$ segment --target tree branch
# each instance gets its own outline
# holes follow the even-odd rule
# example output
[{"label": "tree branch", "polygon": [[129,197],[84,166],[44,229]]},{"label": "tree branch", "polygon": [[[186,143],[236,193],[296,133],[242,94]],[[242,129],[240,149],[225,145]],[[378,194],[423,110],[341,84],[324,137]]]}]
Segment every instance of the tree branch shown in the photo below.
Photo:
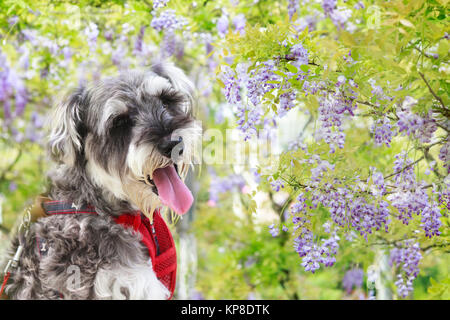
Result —
[{"label": "tree branch", "polygon": [[442,106],[447,113],[447,115],[450,114],[450,110],[446,107],[443,101],[433,90],[428,82],[425,78],[423,73],[419,72],[418,72],[422,79],[425,83],[427,86],[430,92],[434,97],[437,101],[439,101]]},{"label": "tree branch", "polygon": [[384,177],[385,180],[400,173],[401,173],[408,168],[415,165],[416,164],[425,158],[423,155],[422,157],[415,161],[407,165],[403,168],[389,175]]},{"label": "tree branch", "polygon": [[3,171],[0,176],[0,181],[5,179],[6,174],[16,165],[20,158],[22,154],[22,149],[19,149],[19,151],[12,163],[4,170]]}]

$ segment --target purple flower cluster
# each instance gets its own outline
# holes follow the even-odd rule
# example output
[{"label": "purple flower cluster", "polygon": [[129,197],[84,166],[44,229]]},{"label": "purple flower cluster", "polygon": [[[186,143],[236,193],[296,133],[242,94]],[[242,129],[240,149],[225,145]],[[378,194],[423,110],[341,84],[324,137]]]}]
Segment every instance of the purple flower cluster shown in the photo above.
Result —
[{"label": "purple flower cluster", "polygon": [[167,3],[171,0],[153,0],[153,9],[156,9],[161,8],[167,6]]},{"label": "purple flower cluster", "polygon": [[269,228],[269,232],[272,236],[273,237],[277,237],[279,234],[279,229],[275,224],[271,224],[268,228]]},{"label": "purple flower cluster", "polygon": [[429,198],[426,192],[422,188],[418,188],[413,191],[399,191],[389,195],[387,199],[391,204],[394,207],[398,210],[399,214],[397,218],[403,222],[404,224],[408,225],[414,215],[420,215],[421,213],[428,204]]},{"label": "purple flower cluster", "polygon": [[[335,256],[339,247],[339,238],[336,233],[336,229],[332,231],[332,227],[343,228],[351,227],[352,232],[356,231],[367,240],[369,234],[382,229],[387,232],[391,219],[390,205],[399,211],[398,218],[406,224],[416,215],[421,217],[421,226],[427,237],[439,236],[441,227],[439,203],[445,201],[435,202],[426,192],[425,185],[417,183],[412,160],[408,158],[406,153],[396,154],[393,170],[396,174],[389,177],[395,185],[394,192],[385,192],[388,186],[382,173],[375,168],[370,168],[371,175],[365,183],[356,177],[354,183],[356,187],[352,189],[336,180],[333,184],[325,182],[329,172],[334,171],[334,165],[314,154],[309,154],[305,148],[306,155],[310,156],[300,161],[311,166],[311,175],[308,181],[304,181],[305,191],[299,194],[295,203],[291,204],[290,212],[294,226],[293,233],[295,235],[294,248],[302,259],[302,265],[306,271],[315,272],[322,265],[326,267],[335,264]],[[421,256],[417,246],[410,245],[398,251],[399,256],[396,261],[404,270],[398,279],[396,283],[402,296],[406,296],[412,289],[412,282],[418,271],[417,266]],[[327,239],[317,238],[311,230],[310,210],[318,207],[320,204],[329,210],[331,220],[323,225],[324,231],[332,235]],[[345,288],[350,293],[352,287],[351,278],[353,273],[348,273]],[[373,201],[369,198],[361,196],[360,191],[369,192],[374,197]],[[442,198],[448,198],[448,192],[434,192]],[[345,79],[338,79],[338,86],[344,85]],[[358,271],[359,275],[355,272],[355,278],[361,279],[363,275]],[[274,230],[272,225],[271,233],[278,234],[279,230]],[[280,188],[278,184],[273,183],[272,187]],[[358,284],[363,280],[355,280]],[[386,199],[382,198],[387,195]]]},{"label": "purple flower cluster", "polygon": [[389,215],[390,213],[388,208],[389,204],[384,201],[380,201],[377,205],[368,203],[364,198],[360,197],[353,200],[352,202],[348,204],[349,206],[350,221],[353,228],[361,234],[367,241],[367,235],[372,233],[374,230],[378,231],[384,226],[386,233],[388,230],[388,226],[390,222]]},{"label": "purple flower cluster", "polygon": [[89,48],[95,48],[97,43],[97,39],[99,34],[99,30],[96,24],[91,22],[85,29],[84,32],[85,36],[86,35]]},{"label": "purple flower cluster", "polygon": [[[330,15],[330,17],[335,26],[339,28],[344,29],[349,19],[352,15],[352,10],[348,9],[338,9],[333,11]],[[350,27],[347,27],[347,30],[350,30]]]},{"label": "purple flower cluster", "polygon": [[138,35],[136,39],[133,53],[136,55],[138,55],[142,53],[143,51],[143,40],[145,32],[146,27],[144,26],[142,26],[139,31]]},{"label": "purple flower cluster", "polygon": [[305,95],[306,96],[310,94],[313,95],[317,94],[321,90],[325,88],[325,83],[321,81],[311,81],[305,80],[303,84],[302,89],[304,91]]},{"label": "purple flower cluster", "polygon": [[330,153],[334,153],[336,150],[336,146],[341,149],[344,147],[345,139],[345,133],[343,132],[342,123],[344,115],[343,113],[346,107],[340,103],[340,101],[335,95],[329,94],[320,99],[318,111],[319,111],[319,116],[318,118],[320,125],[319,129],[316,133],[316,140],[324,140],[330,147]]},{"label": "purple flower cluster", "polygon": [[278,192],[285,187],[283,181],[280,179],[276,179],[278,180],[273,180],[270,184],[272,188],[275,192]]},{"label": "purple flower cluster", "polygon": [[419,270],[418,266],[422,258],[419,244],[410,240],[405,242],[401,248],[395,248],[391,250],[390,255],[390,263],[400,269],[395,285],[397,286],[398,294],[403,298],[407,297],[409,293],[413,291],[413,281],[417,276],[420,270]]},{"label": "purple flower cluster", "polygon": [[447,210],[450,210],[450,184],[448,183],[447,183],[443,185],[443,189],[439,192],[440,191],[435,191],[435,194],[436,192],[438,198],[438,202],[439,206],[442,206],[447,208]]},{"label": "purple flower cluster", "polygon": [[[236,67],[235,71],[227,66],[222,66],[221,79],[224,85],[223,93],[228,102],[236,108],[236,112],[238,127],[245,135],[244,140],[247,140],[257,132],[256,126],[264,124],[265,129],[276,126],[277,119],[286,115],[288,111],[296,106],[295,102],[297,97],[297,93],[295,89],[291,88],[289,83],[285,83],[279,96],[279,104],[275,115],[270,119],[266,117],[263,123],[262,118],[264,111],[262,105],[265,101],[265,95],[270,91],[276,89],[280,89],[281,77],[274,72],[277,71],[279,61],[268,60],[261,62],[256,62],[255,67],[248,71],[249,64],[243,63],[239,63]],[[299,66],[308,63],[308,52],[300,43],[292,46],[291,51],[288,55],[290,60],[294,60],[293,65]],[[298,79],[305,79],[307,75],[300,71],[296,74],[288,72],[288,77],[294,77]],[[220,32],[226,32],[225,23],[226,16],[222,16],[223,23],[217,25],[222,27]],[[241,89],[245,90],[246,96],[245,102],[241,98]],[[245,17],[243,17],[241,26],[245,26]],[[316,89],[311,88],[309,91],[316,93]],[[236,30],[239,31],[240,27],[235,23]]]},{"label": "purple flower cluster", "polygon": [[358,268],[354,268],[349,270],[345,273],[345,274],[342,281],[342,285],[347,294],[349,294],[352,292],[353,288],[361,288],[363,284],[364,275],[364,271],[362,269]]},{"label": "purple flower cluster", "polygon": [[299,44],[296,44],[291,47],[290,58],[294,58],[301,65],[309,64],[308,63],[308,58],[309,54],[307,50],[305,49],[301,43],[297,43]]},{"label": "purple flower cluster", "polygon": [[[21,116],[23,113],[28,100],[28,93],[24,81],[14,69],[8,63],[6,55],[0,51],[0,101],[2,101],[4,113],[4,126],[10,126],[14,116]],[[15,107],[15,111],[13,112],[11,107],[14,101]]]},{"label": "purple flower cluster", "polygon": [[444,164],[444,168],[448,169],[447,170],[447,174],[450,174],[450,140],[447,140],[445,144],[441,147],[440,152],[438,157]]},{"label": "purple flower cluster", "polygon": [[[303,192],[301,192],[297,197],[297,202],[294,203],[291,207],[291,212],[294,217],[296,217],[297,214],[304,212],[306,212],[307,206],[305,202],[306,202],[306,198]],[[295,225],[297,222],[297,221],[293,221]]]},{"label": "purple flower cluster", "polygon": [[224,37],[228,31],[229,25],[229,21],[227,16],[226,15],[222,15],[217,21],[216,25],[217,27],[218,33],[220,37]]},{"label": "purple flower cluster", "polygon": [[252,70],[247,76],[246,86],[248,91],[247,95],[252,104],[256,106],[260,104],[262,100],[263,95],[274,88],[278,88],[278,84],[266,83],[269,81],[280,80],[278,76],[273,72],[276,70],[275,61],[270,60],[257,64],[257,69]]},{"label": "purple flower cluster", "polygon": [[372,168],[372,186],[371,191],[373,196],[377,198],[381,196],[386,192],[384,178],[382,173],[376,170],[376,168]]},{"label": "purple flower cluster", "polygon": [[335,256],[339,247],[338,240],[339,242],[339,237],[335,233],[327,239],[322,239],[322,243],[318,244],[314,242],[314,237],[311,231],[306,228],[302,228],[301,232],[294,241],[294,248],[302,259],[301,265],[305,268],[305,271],[309,271],[313,273],[320,268],[320,263],[327,267],[333,266],[336,260]]},{"label": "purple flower cluster", "polygon": [[439,206],[435,203],[431,203],[426,206],[423,210],[421,214],[422,219],[421,220],[421,226],[424,230],[427,237],[430,238],[434,236],[438,236],[442,233],[439,230],[441,223],[440,219],[441,215]]},{"label": "purple flower cluster", "polygon": [[293,15],[297,12],[299,11],[300,7],[299,0],[289,0],[288,3],[288,11],[289,19],[292,20]]},{"label": "purple flower cluster", "polygon": [[222,71],[221,78],[224,84],[224,94],[227,101],[229,103],[233,105],[236,104],[240,104],[241,100],[240,89],[239,81],[236,74],[235,73],[230,67],[226,66],[225,65],[222,69]]},{"label": "purple flower cluster", "polygon": [[374,139],[375,145],[380,146],[384,144],[389,147],[393,137],[395,136],[395,130],[393,129],[389,119],[386,117],[379,119],[373,124],[371,128],[371,132],[374,136]]},{"label": "purple flower cluster", "polygon": [[354,8],[357,10],[366,8],[365,7],[365,6],[363,2],[362,1],[358,1],[354,6]]},{"label": "purple flower cluster", "polygon": [[240,175],[234,174],[223,177],[218,177],[214,172],[210,172],[211,176],[211,179],[209,191],[209,199],[210,203],[216,205],[219,201],[219,195],[234,190],[241,190],[245,186],[245,182],[244,178]]},{"label": "purple flower cluster", "polygon": [[323,0],[322,3],[322,7],[324,11],[324,13],[326,17],[330,17],[335,26],[339,28],[344,28],[346,23],[351,16],[352,14],[352,10],[348,9],[338,8],[337,5],[337,0]]},{"label": "purple flower cluster", "polygon": [[314,235],[308,228],[310,221],[308,218],[306,200],[305,194],[300,193],[297,198],[297,202],[292,205],[291,208],[292,221],[294,225],[294,232],[298,232],[297,236],[294,240],[294,248],[302,259],[302,265],[305,269],[305,271],[310,271],[313,273],[320,268],[320,264],[323,264],[326,268],[332,266],[336,261],[335,256],[339,247],[338,242],[340,239],[335,232],[331,232],[329,225],[324,224],[323,228],[327,233],[331,233],[330,237],[326,239],[321,239],[321,244],[315,243]]},{"label": "purple flower cluster", "polygon": [[[184,52],[184,45],[180,43],[177,39],[175,32],[178,30],[182,30],[188,23],[187,19],[181,16],[177,16],[175,10],[167,9],[162,11],[158,17],[154,16],[150,24],[155,30],[164,32],[164,34],[161,46],[161,52],[163,57],[167,57],[171,56],[175,54],[179,58],[183,56]],[[158,8],[163,7],[167,4],[168,1],[160,1],[153,6],[158,5]],[[154,10],[151,14],[155,14]]]},{"label": "purple flower cluster", "polygon": [[337,4],[337,0],[323,0],[322,3],[322,7],[324,11],[325,15],[329,16],[335,9]]},{"label": "purple flower cluster", "polygon": [[[409,224],[414,215],[421,216],[421,226],[425,232],[425,235],[429,238],[440,235],[439,229],[441,225],[440,219],[441,215],[439,206],[439,202],[434,201],[426,192],[423,183],[419,184],[415,181],[414,171],[411,160],[407,159],[403,153],[395,156],[397,159],[394,166],[394,171],[399,173],[395,176],[396,191],[389,195],[386,200],[390,201],[391,205],[397,209],[399,213],[398,218],[405,224]],[[439,198],[440,193],[436,192]]]},{"label": "purple flower cluster", "polygon": [[[264,113],[261,104],[264,96],[268,91],[279,87],[275,84],[267,82],[280,79],[273,71],[275,70],[275,65],[274,61],[270,60],[261,63],[257,63],[256,68],[247,73],[248,66],[241,63],[237,65],[236,72],[226,65],[222,67],[221,79],[224,85],[223,92],[229,104],[236,106],[236,114],[238,127],[245,135],[244,140],[248,139],[257,132],[256,126],[261,124],[262,117]],[[293,103],[287,100],[294,97],[292,93],[283,96],[280,111],[282,113],[293,107]],[[240,92],[241,88],[246,89],[246,101],[242,101],[241,93]]]},{"label": "purple flower cluster", "polygon": [[244,141],[246,141],[257,133],[256,125],[260,124],[263,114],[263,112],[259,105],[252,108],[250,108],[243,104],[240,104],[236,113],[237,119],[238,128],[244,133]]},{"label": "purple flower cluster", "polygon": [[334,170],[335,166],[331,164],[327,161],[325,160],[321,160],[318,156],[317,158],[313,156],[313,158],[308,161],[309,164],[313,164],[314,162],[318,165],[317,166],[310,169],[311,175],[310,179],[311,183],[311,186],[318,186],[323,177],[326,172]]},{"label": "purple flower cluster", "polygon": [[47,49],[49,53],[53,55],[57,55],[58,54],[60,49],[58,44],[57,44],[55,40],[50,39],[37,33],[37,30],[33,29],[24,29],[21,33],[26,41],[30,41],[28,42],[33,46],[37,48],[43,48]]},{"label": "purple flower cluster", "polygon": [[416,179],[414,173],[414,167],[412,164],[412,160],[408,158],[406,152],[402,152],[399,154],[395,155],[395,158],[393,170],[395,174],[394,180],[396,186],[402,189],[413,189],[416,185]]},{"label": "purple flower cluster", "polygon": [[309,31],[315,31],[318,20],[318,13],[314,11],[314,14],[310,15],[302,15],[296,22],[293,26],[296,31],[300,33],[301,32],[307,28],[308,28]]},{"label": "purple flower cluster", "polygon": [[397,124],[400,132],[409,136],[414,136],[419,139],[419,141],[423,143],[427,143],[431,141],[433,134],[437,129],[436,121],[433,119],[431,111],[422,117],[412,112],[411,107],[418,102],[412,98],[407,96],[402,106],[402,110],[397,112],[399,119]]},{"label": "purple flower cluster", "polygon": [[319,84],[319,87],[316,87],[316,91],[312,91],[310,84],[305,81],[304,84],[304,89],[314,94],[317,90],[321,90],[322,94],[319,98],[319,118],[319,127],[315,134],[316,140],[324,140],[330,147],[330,153],[334,153],[336,151],[336,147],[343,148],[345,141],[345,134],[343,131],[342,125],[346,110],[350,116],[354,116],[354,110],[356,109],[357,105],[355,101],[357,95],[355,91],[358,86],[352,79],[347,80],[344,75],[339,76],[335,85],[336,89],[336,92],[332,94],[322,90],[323,84]]},{"label": "purple flower cluster", "polygon": [[293,108],[294,108],[296,99],[296,92],[295,90],[291,90],[284,93],[279,96],[279,102],[278,115],[280,118],[287,114],[287,112]]},{"label": "purple flower cluster", "polygon": [[232,22],[235,28],[235,31],[240,33],[241,34],[245,34],[246,18],[244,14],[237,14],[232,20]]},{"label": "purple flower cluster", "polygon": [[349,222],[349,219],[347,215],[348,207],[347,203],[351,202],[353,198],[352,193],[348,189],[343,187],[335,189],[328,185],[321,191],[316,189],[313,193],[312,202],[315,208],[320,204],[328,208],[332,221],[338,226],[342,228],[346,226]]},{"label": "purple flower cluster", "polygon": [[154,17],[151,22],[151,27],[158,31],[171,31],[180,30],[187,24],[187,20],[183,17],[177,16],[174,10],[168,9],[162,12],[158,17]]},{"label": "purple flower cluster", "polygon": [[392,98],[386,95],[383,89],[380,85],[377,85],[375,80],[373,79],[369,79],[368,81],[372,88],[372,90],[371,92],[376,99],[377,101],[381,101],[392,100]]},{"label": "purple flower cluster", "polygon": [[168,32],[164,32],[164,35],[162,40],[161,49],[162,55],[165,57],[169,57],[173,55],[178,59],[181,59],[184,53],[184,44],[180,41],[178,40],[176,35],[175,32],[171,31],[166,31]]}]

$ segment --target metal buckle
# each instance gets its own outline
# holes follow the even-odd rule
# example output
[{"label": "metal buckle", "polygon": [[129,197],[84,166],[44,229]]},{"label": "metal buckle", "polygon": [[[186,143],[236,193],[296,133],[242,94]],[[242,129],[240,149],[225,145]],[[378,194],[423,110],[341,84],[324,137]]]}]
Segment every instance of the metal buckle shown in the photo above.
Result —
[{"label": "metal buckle", "polygon": [[5,268],[4,273],[5,274],[7,274],[10,268],[17,268],[20,258],[24,248],[22,245],[19,245],[13,258],[9,260]]},{"label": "metal buckle", "polygon": [[[4,274],[6,275],[12,267],[13,269],[17,268],[19,263],[20,258],[24,248],[23,240],[26,236],[29,230],[31,223],[31,207],[28,207],[22,217],[22,220],[19,226],[18,231],[19,243],[20,243],[12,259],[9,260],[4,270]],[[24,231],[24,232],[23,236],[19,234]]]}]

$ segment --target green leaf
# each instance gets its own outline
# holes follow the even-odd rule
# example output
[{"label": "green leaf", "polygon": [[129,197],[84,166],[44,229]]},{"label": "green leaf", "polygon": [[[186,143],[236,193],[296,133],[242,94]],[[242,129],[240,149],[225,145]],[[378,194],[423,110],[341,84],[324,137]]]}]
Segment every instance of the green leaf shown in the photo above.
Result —
[{"label": "green leaf", "polygon": [[291,72],[295,74],[298,73],[298,70],[294,65],[290,64],[286,64],[286,68]]},{"label": "green leaf", "polygon": [[305,72],[308,72],[309,68],[309,65],[304,64],[300,66],[300,69]]}]

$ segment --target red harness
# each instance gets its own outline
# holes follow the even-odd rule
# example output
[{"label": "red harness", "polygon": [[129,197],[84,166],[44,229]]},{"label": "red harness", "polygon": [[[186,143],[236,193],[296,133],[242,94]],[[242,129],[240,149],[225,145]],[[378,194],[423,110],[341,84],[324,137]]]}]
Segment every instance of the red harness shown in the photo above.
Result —
[{"label": "red harness", "polygon": [[[135,232],[140,234],[142,243],[148,248],[148,252],[152,262],[153,268],[157,277],[167,288],[171,294],[169,299],[173,298],[176,282],[177,261],[175,244],[171,233],[167,225],[158,210],[154,214],[153,223],[143,214],[139,211],[126,213],[114,218],[115,222],[127,228],[132,228]],[[94,207],[87,206],[77,209],[70,203],[59,201],[49,201],[42,204],[45,211],[48,215],[65,214],[73,214],[84,213],[97,214]],[[40,254],[42,251],[42,240],[36,239]]]}]

